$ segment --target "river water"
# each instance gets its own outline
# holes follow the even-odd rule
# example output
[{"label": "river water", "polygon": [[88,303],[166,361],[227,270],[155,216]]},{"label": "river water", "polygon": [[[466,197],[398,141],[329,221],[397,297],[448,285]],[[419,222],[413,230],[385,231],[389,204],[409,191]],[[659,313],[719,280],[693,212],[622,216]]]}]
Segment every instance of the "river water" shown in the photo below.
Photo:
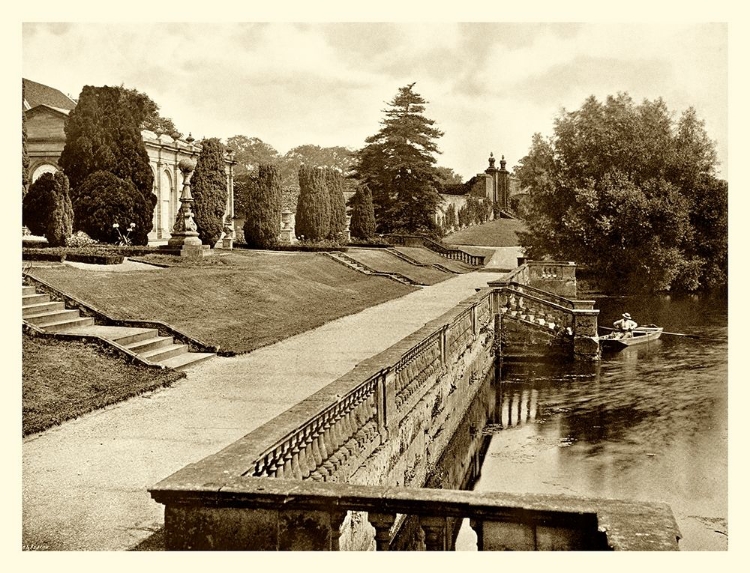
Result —
[{"label": "river water", "polygon": [[[526,492],[666,502],[670,505],[683,535],[680,545],[681,550],[726,550],[728,541],[728,496],[727,473],[728,449],[727,303],[725,298],[653,296],[597,299],[600,326],[609,326],[624,312],[629,312],[638,323],[663,325],[665,331],[698,335],[698,339],[666,335],[654,343],[603,356],[599,364],[506,363],[501,366],[500,384],[494,384],[497,394],[494,422],[484,431],[493,434],[474,491]],[[469,527],[462,527],[456,549],[470,549],[473,535]]]}]

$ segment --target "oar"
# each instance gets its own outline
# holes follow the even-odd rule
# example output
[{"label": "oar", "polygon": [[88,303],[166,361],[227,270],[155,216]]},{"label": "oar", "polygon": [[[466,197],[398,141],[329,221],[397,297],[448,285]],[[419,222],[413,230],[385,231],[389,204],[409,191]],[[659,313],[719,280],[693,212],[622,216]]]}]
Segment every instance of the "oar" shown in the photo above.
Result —
[{"label": "oar", "polygon": [[[703,338],[702,336],[698,335],[681,333],[677,333],[662,331],[663,336],[664,335],[669,335],[686,337],[690,338],[699,339]],[[604,330],[614,331],[616,329],[607,327],[601,326],[598,327]]]}]

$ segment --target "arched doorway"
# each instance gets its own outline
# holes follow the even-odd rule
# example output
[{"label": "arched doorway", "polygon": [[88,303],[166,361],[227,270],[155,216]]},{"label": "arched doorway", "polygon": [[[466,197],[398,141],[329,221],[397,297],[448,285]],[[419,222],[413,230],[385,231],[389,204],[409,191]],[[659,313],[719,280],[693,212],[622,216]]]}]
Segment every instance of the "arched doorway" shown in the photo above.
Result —
[{"label": "arched doorway", "polygon": [[168,169],[164,169],[161,173],[160,189],[161,197],[161,217],[160,234],[161,238],[168,238],[171,234],[171,230],[175,217],[174,203],[173,199],[174,193],[173,179]]},{"label": "arched doorway", "polygon": [[45,173],[50,173],[54,174],[60,170],[56,165],[49,163],[43,163],[34,168],[31,177],[31,183],[35,182],[39,177]]}]

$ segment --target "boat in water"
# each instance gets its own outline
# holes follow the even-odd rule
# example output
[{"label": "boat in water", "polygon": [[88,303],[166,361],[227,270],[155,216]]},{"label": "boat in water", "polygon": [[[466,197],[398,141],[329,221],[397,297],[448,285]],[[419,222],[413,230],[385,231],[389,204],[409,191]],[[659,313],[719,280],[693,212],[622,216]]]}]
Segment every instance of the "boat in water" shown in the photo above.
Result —
[{"label": "boat in water", "polygon": [[599,341],[601,350],[605,350],[618,351],[631,346],[652,342],[660,338],[664,328],[651,325],[646,326],[640,326],[632,331],[632,336],[623,336],[622,333],[614,332],[599,337]]}]

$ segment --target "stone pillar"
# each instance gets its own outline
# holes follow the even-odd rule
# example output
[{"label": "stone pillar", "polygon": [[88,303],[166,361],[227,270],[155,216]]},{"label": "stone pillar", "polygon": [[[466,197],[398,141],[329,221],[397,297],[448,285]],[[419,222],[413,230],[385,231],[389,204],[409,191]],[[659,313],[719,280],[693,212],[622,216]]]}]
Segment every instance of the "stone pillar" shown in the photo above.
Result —
[{"label": "stone pillar", "polygon": [[351,215],[346,215],[346,227],[344,237],[347,244],[352,241],[351,240],[351,232],[350,228],[351,220]]},{"label": "stone pillar", "polygon": [[575,311],[573,317],[573,331],[574,335],[573,346],[573,352],[575,360],[596,361],[600,359],[600,347],[599,347],[597,322],[599,310],[590,310],[588,311]]}]

